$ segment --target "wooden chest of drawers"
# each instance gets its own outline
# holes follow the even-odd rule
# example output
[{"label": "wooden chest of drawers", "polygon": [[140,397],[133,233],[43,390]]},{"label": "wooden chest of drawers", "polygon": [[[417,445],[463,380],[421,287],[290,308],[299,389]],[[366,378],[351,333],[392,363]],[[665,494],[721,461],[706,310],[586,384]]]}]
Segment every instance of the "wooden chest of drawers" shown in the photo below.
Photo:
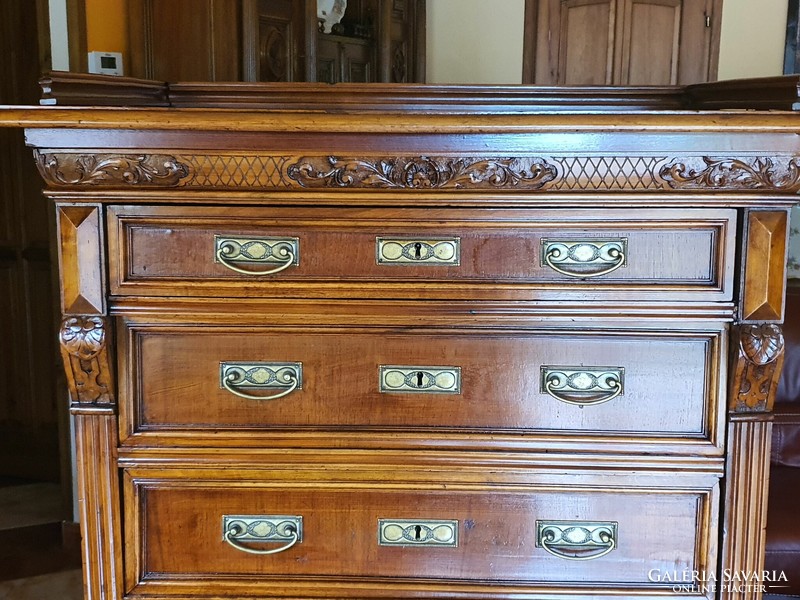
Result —
[{"label": "wooden chest of drawers", "polygon": [[340,88],[328,99],[316,88],[280,88],[289,100],[278,107],[257,96],[220,87],[209,106],[228,96],[240,109],[34,109],[5,112],[4,123],[23,124],[57,212],[64,319],[60,337],[75,416],[88,599],[289,598],[667,598],[679,576],[686,596],[701,598],[759,598],[761,591],[718,579],[722,573],[761,569],[772,394],[780,369],[787,212],[800,188],[800,145],[795,117],[786,113],[540,112],[545,96],[532,90],[524,107],[465,90],[449,105],[433,90],[424,108],[396,107],[386,89],[373,95]]}]

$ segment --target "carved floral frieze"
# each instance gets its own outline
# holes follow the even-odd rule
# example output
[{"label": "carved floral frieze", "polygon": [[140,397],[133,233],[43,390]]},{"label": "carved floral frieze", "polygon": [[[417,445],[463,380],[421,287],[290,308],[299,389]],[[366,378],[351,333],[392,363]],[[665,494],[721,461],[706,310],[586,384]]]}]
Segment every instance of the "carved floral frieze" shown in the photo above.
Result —
[{"label": "carved floral frieze", "polygon": [[174,186],[189,175],[189,168],[174,157],[165,155],[127,155],[105,154],[44,154],[37,151],[35,156],[37,166],[44,179],[53,185],[79,186],[120,185]]},{"label": "carved floral frieze", "polygon": [[698,160],[675,159],[661,168],[659,175],[671,187],[677,189],[765,190],[770,190],[786,192],[796,192],[800,190],[800,157],[792,157],[786,160],[757,157],[749,159],[715,158],[704,156],[700,165]]},{"label": "carved floral frieze", "polygon": [[481,189],[536,191],[563,190],[622,191],[716,191],[745,192],[753,190],[782,193],[800,193],[800,156],[734,157],[688,156],[673,157],[661,156],[487,156],[294,156],[263,154],[109,154],[37,153],[37,164],[44,179],[53,187],[100,186],[117,187],[142,186],[287,190],[317,189],[462,190]]},{"label": "carved floral frieze", "polygon": [[326,157],[305,157],[287,167],[287,176],[303,187],[378,188],[411,188],[415,189],[438,188],[507,188],[539,189],[556,178],[556,167],[542,158],[484,158],[408,157],[372,159],[345,159],[330,156]]}]

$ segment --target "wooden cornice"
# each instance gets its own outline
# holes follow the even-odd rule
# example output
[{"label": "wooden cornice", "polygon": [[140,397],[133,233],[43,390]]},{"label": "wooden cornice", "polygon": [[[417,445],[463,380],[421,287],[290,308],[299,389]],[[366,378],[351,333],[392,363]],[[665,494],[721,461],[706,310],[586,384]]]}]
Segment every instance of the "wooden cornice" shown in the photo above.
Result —
[{"label": "wooden cornice", "polygon": [[51,72],[40,81],[43,91],[42,104],[62,106],[96,106],[226,108],[261,110],[286,110],[320,112],[402,112],[440,114],[489,113],[512,113],[527,114],[547,112],[718,110],[724,109],[777,110],[797,110],[800,106],[800,79],[799,75],[714,82],[687,86],[637,87],[547,87],[519,85],[437,85],[277,83],[167,83],[140,79],[61,72]]}]

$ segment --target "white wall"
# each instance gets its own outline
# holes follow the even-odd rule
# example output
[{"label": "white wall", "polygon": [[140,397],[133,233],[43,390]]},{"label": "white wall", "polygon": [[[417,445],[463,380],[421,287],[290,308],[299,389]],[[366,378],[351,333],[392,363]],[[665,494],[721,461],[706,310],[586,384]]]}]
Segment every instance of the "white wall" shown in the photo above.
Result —
[{"label": "white wall", "polygon": [[521,84],[524,14],[525,0],[427,0],[427,83],[464,83]]},{"label": "white wall", "polygon": [[788,0],[723,0],[723,7],[718,78],[723,79],[780,75],[783,71],[783,64],[788,6]]},{"label": "white wall", "polygon": [[51,37],[52,66],[53,70],[69,71],[69,55],[66,0],[49,0],[50,31]]}]

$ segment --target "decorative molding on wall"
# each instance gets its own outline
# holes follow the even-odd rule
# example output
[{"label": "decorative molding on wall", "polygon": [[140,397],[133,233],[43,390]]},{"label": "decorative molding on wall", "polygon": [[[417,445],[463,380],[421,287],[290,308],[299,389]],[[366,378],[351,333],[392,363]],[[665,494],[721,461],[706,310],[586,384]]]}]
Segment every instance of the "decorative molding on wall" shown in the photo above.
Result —
[{"label": "decorative molding on wall", "polygon": [[800,156],[790,155],[741,158],[698,156],[667,157],[649,156],[562,156],[558,157],[520,156],[515,157],[407,156],[368,157],[249,155],[164,154],[144,155],[37,153],[36,158],[42,176],[53,187],[107,186],[112,187],[142,186],[209,188],[276,189],[294,190],[315,188],[336,189],[504,189],[541,191],[578,189],[601,191],[647,191],[670,190],[747,192],[752,190],[792,193],[800,192]]}]

